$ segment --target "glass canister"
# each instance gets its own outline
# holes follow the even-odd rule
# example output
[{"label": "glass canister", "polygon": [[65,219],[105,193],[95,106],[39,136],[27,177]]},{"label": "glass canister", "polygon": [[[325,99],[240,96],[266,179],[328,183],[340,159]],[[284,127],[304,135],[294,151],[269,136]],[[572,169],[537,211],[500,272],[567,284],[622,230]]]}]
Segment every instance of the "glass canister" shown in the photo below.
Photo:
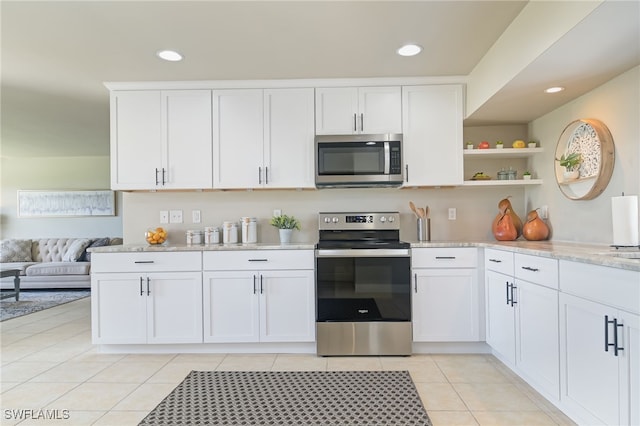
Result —
[{"label": "glass canister", "polygon": [[257,218],[253,217],[251,217],[248,226],[248,237],[247,242],[250,243],[257,243]]},{"label": "glass canister", "polygon": [[507,172],[507,180],[516,180],[517,178],[517,171],[512,169],[511,166]]},{"label": "glass canister", "polygon": [[497,179],[500,180],[508,180],[508,173],[504,168],[497,172]]},{"label": "glass canister", "polygon": [[204,236],[204,244],[206,245],[219,244],[220,240],[220,233],[219,228],[215,227],[205,227]]},{"label": "glass canister", "polygon": [[202,245],[203,239],[203,232],[199,230],[187,230],[186,233],[186,244],[189,245]]}]

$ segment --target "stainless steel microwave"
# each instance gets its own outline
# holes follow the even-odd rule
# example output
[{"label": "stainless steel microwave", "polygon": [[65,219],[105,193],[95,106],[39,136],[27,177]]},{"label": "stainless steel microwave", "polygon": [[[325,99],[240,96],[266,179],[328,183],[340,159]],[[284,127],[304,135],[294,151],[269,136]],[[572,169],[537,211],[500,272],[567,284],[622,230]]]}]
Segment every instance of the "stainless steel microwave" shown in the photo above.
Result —
[{"label": "stainless steel microwave", "polygon": [[316,172],[315,179],[317,187],[343,187],[402,186],[403,180],[402,134],[359,134],[357,135],[318,135],[315,139]]}]

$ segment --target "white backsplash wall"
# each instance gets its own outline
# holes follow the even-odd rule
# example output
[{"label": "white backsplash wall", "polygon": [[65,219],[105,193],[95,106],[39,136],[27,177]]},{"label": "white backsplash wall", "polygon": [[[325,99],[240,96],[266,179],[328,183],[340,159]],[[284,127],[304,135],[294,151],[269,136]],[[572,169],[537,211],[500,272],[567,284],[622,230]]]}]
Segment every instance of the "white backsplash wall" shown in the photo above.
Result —
[{"label": "white backsplash wall", "polygon": [[[321,211],[399,211],[401,215],[401,240],[416,241],[415,217],[408,207],[411,200],[418,206],[429,205],[431,212],[431,229],[432,241],[443,241],[492,240],[491,224],[496,214],[499,200],[510,195],[515,210],[524,220],[525,212],[523,187],[478,187],[472,188],[414,189],[331,189],[298,191],[292,190],[229,191],[193,192],[136,192],[123,194],[123,233],[126,244],[144,243],[144,232],[149,227],[163,226],[168,232],[169,243],[184,245],[186,229],[202,229],[206,226],[221,226],[223,221],[239,221],[240,216],[253,216],[258,218],[258,243],[278,243],[278,231],[268,224],[274,209],[280,209],[285,214],[296,216],[301,222],[302,230],[294,232],[292,242],[316,243],[318,230],[317,213]],[[183,210],[184,223],[180,224],[159,224],[159,210]],[[200,224],[192,224],[192,210],[201,210],[202,220]],[[448,220],[448,207],[457,208],[457,221]]]}]

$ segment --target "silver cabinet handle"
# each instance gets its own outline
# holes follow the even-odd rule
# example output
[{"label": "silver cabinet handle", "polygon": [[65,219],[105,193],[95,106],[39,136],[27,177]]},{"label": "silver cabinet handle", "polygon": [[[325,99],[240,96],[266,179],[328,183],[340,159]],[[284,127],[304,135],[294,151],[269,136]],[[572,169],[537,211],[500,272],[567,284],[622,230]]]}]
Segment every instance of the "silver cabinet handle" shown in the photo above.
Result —
[{"label": "silver cabinet handle", "polygon": [[268,184],[269,183],[268,178],[268,168],[269,167],[265,166],[265,184]]},{"label": "silver cabinet handle", "polygon": [[361,130],[363,133],[364,129],[364,118],[363,113],[360,114],[361,122]]},{"label": "silver cabinet handle", "polygon": [[355,112],[353,115],[354,128],[354,132],[357,132],[357,115]]},{"label": "silver cabinet handle", "polygon": [[148,261],[134,261],[135,264],[152,264],[155,262],[151,260],[146,260]]},{"label": "silver cabinet handle", "polygon": [[436,256],[435,259],[440,260],[454,260],[457,258],[454,256]]},{"label": "silver cabinet handle", "polygon": [[248,259],[249,262],[266,262],[269,260],[265,258],[258,258],[256,259]]},{"label": "silver cabinet handle", "polygon": [[494,259],[490,258],[492,259],[487,259],[491,262],[497,263],[501,263],[502,261],[498,259]]},{"label": "silver cabinet handle", "polygon": [[534,268],[526,266],[522,266],[524,267],[520,267],[524,270],[526,270],[534,272],[538,272],[539,270],[538,268]]},{"label": "silver cabinet handle", "polygon": [[262,167],[259,167],[259,184],[262,184]]},{"label": "silver cabinet handle", "polygon": [[408,164],[406,165],[405,166],[405,182],[407,182],[408,184],[409,178]]},{"label": "silver cabinet handle", "polygon": [[159,169],[157,168],[155,168],[155,184],[156,186],[159,185],[158,175],[159,171]]},{"label": "silver cabinet handle", "polygon": [[149,297],[150,293],[150,279],[151,278],[147,277],[147,294]]},{"label": "silver cabinet handle", "polygon": [[164,186],[166,184],[166,180],[165,176],[166,172],[165,168],[162,168],[162,185]]},{"label": "silver cabinet handle", "polygon": [[256,276],[254,273],[253,278],[253,294],[256,294]]},{"label": "silver cabinet handle", "polygon": [[140,277],[140,296],[144,295],[143,294],[143,277]]},{"label": "silver cabinet handle", "polygon": [[260,294],[263,294],[263,276],[261,273],[260,278]]},{"label": "silver cabinet handle", "polygon": [[414,276],[414,290],[417,295],[417,273],[415,273]]}]

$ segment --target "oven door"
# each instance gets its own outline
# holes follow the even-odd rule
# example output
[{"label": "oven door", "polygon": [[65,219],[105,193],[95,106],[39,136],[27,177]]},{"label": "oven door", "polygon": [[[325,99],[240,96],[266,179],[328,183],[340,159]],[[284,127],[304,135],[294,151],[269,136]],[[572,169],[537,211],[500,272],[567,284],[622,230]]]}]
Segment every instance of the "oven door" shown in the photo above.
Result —
[{"label": "oven door", "polygon": [[316,309],[318,322],[363,321],[411,321],[411,301],[410,262],[409,251],[404,249],[367,249],[325,250],[316,250]]}]

